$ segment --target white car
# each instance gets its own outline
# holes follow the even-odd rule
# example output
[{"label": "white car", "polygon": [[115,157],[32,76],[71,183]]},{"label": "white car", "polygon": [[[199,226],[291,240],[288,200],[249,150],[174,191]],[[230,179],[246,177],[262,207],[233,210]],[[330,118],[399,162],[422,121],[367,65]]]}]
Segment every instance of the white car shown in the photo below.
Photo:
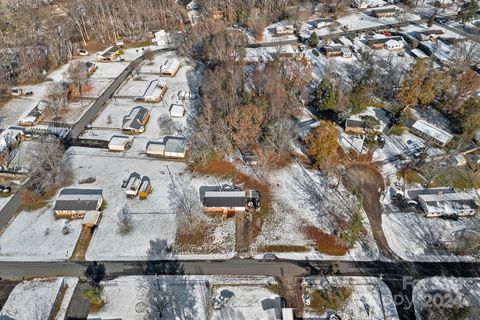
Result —
[{"label": "white car", "polygon": [[197,95],[193,93],[190,92],[180,91],[178,93],[178,98],[181,100],[193,100],[197,98]]},{"label": "white car", "polygon": [[83,56],[87,56],[89,54],[87,50],[83,49],[79,49],[78,52],[79,55]]}]

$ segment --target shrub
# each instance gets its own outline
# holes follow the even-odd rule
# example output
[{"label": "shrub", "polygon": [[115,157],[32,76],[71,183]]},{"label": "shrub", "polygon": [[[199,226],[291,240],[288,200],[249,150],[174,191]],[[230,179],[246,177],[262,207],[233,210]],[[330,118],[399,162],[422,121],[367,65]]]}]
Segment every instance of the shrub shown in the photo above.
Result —
[{"label": "shrub", "polygon": [[82,294],[84,298],[88,300],[90,304],[90,310],[91,312],[95,312],[101,309],[105,304],[105,303],[102,297],[103,287],[104,286],[97,286],[97,287],[90,289],[84,290]]},{"label": "shrub", "polygon": [[351,297],[352,291],[350,288],[344,287],[338,288],[333,288],[327,291],[323,291],[317,290],[311,293],[310,306],[313,310],[322,315],[326,310],[333,310],[337,311],[341,309],[344,305],[347,300]]}]

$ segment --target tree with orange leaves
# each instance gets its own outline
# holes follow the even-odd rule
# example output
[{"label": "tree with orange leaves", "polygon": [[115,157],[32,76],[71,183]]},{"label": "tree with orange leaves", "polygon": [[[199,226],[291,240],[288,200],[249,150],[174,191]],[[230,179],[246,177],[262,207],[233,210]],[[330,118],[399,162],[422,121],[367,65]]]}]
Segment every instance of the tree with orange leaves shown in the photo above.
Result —
[{"label": "tree with orange leaves", "polygon": [[305,140],[306,145],[308,154],[315,159],[316,165],[320,168],[325,170],[328,166],[329,162],[338,156],[338,152],[339,146],[338,139],[339,133],[337,129],[332,122],[326,121],[322,121],[319,126],[309,133]]},{"label": "tree with orange leaves", "polygon": [[239,147],[243,148],[255,143],[256,143],[261,134],[263,124],[265,117],[258,107],[251,105],[241,105],[234,109],[227,117],[227,124],[231,127],[232,131],[231,133],[233,142]]}]

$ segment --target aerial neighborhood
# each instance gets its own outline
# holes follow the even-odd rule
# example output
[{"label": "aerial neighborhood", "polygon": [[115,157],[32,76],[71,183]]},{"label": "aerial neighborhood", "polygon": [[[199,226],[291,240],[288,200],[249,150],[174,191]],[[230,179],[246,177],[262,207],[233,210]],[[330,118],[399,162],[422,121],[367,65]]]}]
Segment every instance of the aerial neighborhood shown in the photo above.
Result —
[{"label": "aerial neighborhood", "polygon": [[0,319],[31,320],[58,319],[196,319],[244,319],[461,320],[480,319],[480,9],[476,0],[337,0],[333,1],[219,0],[114,0],[0,0]]}]

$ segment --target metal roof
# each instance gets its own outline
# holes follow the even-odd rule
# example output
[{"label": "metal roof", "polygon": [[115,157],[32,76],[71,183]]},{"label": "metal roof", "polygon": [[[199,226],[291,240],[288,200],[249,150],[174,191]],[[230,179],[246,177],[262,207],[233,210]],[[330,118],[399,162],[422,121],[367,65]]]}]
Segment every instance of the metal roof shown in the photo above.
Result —
[{"label": "metal roof", "polygon": [[244,207],[246,204],[246,197],[244,191],[206,191],[205,193],[203,202],[205,207]]},{"label": "metal roof", "polygon": [[53,209],[60,211],[74,211],[78,210],[82,211],[97,210],[98,200],[102,198],[102,189],[82,189],[68,188],[61,191],[56,201],[55,205]]}]

